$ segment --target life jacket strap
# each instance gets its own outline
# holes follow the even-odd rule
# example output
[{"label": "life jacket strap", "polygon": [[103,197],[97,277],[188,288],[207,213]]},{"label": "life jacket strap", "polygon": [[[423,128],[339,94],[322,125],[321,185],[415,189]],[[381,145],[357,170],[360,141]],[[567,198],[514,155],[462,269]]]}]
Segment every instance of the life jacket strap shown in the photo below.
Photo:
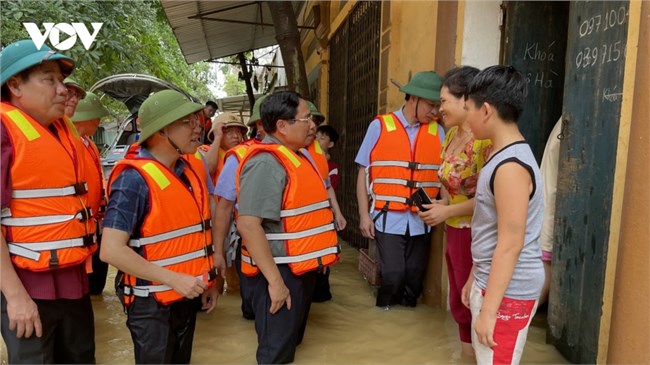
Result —
[{"label": "life jacket strap", "polygon": [[95,235],[87,235],[79,238],[51,241],[31,243],[25,243],[7,242],[8,250],[10,254],[38,261],[40,257],[40,252],[45,251],[55,250],[78,247],[89,246],[95,243]]},{"label": "life jacket strap", "polygon": [[141,238],[137,239],[130,239],[128,245],[131,247],[141,247],[146,245],[153,244],[187,235],[190,234],[203,231],[211,228],[210,219],[194,225],[181,228],[163,233],[151,236]]},{"label": "life jacket strap", "polygon": [[[332,247],[328,247],[320,250],[298,255],[273,257],[276,264],[288,264],[301,262],[320,258],[327,255],[340,253],[340,247],[337,245]],[[249,256],[242,254],[242,261],[256,267],[254,260]]]},{"label": "life jacket strap", "polygon": [[82,195],[88,192],[87,183],[85,182],[81,182],[70,186],[59,188],[30,189],[18,189],[12,191],[12,197],[17,199],[40,198],[58,197],[73,196],[77,196]]},{"label": "life jacket strap", "polygon": [[208,245],[204,247],[204,248],[180,255],[160,260],[149,261],[157,265],[164,267],[189,261],[194,259],[204,257],[208,257],[214,253],[214,249],[213,245]]}]

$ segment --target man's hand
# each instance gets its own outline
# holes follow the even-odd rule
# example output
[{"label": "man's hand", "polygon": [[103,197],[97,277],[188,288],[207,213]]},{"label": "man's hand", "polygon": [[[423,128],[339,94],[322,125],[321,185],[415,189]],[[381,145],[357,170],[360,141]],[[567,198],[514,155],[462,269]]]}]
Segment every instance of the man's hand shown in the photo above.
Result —
[{"label": "man's hand", "polygon": [[336,227],[337,231],[341,231],[346,228],[347,222],[343,215],[341,214],[337,214],[335,215]]},{"label": "man's hand", "polygon": [[359,227],[363,236],[364,237],[372,239],[376,238],[375,237],[375,227],[374,223],[369,214],[362,214],[360,217],[360,222]]},{"label": "man's hand", "polygon": [[179,273],[173,273],[172,279],[170,281],[168,285],[174,290],[189,299],[195,298],[204,293],[205,290],[208,289],[208,285],[201,280],[193,276],[187,274]]},{"label": "man's hand", "polygon": [[226,271],[227,267],[226,262],[224,257],[222,253],[215,252],[213,260],[214,260],[214,265],[217,270],[217,273],[224,279],[225,279]]},{"label": "man's hand", "polygon": [[25,291],[24,293],[14,298],[7,298],[7,314],[9,318],[9,330],[13,330],[16,329],[16,336],[19,338],[23,337],[28,338],[34,334],[38,337],[42,337],[42,325],[37,305],[29,296]]},{"label": "man's hand", "polygon": [[475,325],[475,331],[479,341],[482,344],[489,347],[497,346],[493,339],[494,330],[496,322],[496,313],[486,310],[481,310],[477,318]]},{"label": "man's hand", "polygon": [[211,142],[215,142],[220,143],[220,141],[223,135],[223,130],[225,123],[222,121],[217,121],[213,123],[211,128],[209,132],[208,131],[208,136],[212,136]]},{"label": "man's hand", "polygon": [[449,206],[438,203],[436,200],[433,204],[423,204],[424,208],[429,209],[425,212],[418,210],[418,215],[423,222],[429,226],[434,226],[439,224],[443,222],[450,217],[447,210]]},{"label": "man's hand", "polygon": [[282,308],[286,304],[289,311],[291,308],[291,298],[289,290],[286,286],[282,280],[278,283],[273,285],[269,282],[268,288],[269,294],[271,301],[270,313],[274,314]]},{"label": "man's hand", "polygon": [[219,291],[216,285],[209,288],[203,293],[201,298],[202,304],[202,310],[205,310],[209,314],[216,306],[219,295]]}]

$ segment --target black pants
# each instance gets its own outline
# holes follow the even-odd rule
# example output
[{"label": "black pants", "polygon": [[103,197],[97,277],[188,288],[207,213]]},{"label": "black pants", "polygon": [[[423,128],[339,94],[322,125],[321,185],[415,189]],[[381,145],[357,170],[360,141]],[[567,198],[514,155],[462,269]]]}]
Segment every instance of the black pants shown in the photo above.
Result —
[{"label": "black pants", "polygon": [[251,320],[255,318],[255,314],[252,302],[253,291],[241,270],[241,238],[236,251],[235,263],[235,267],[239,277],[240,281],[240,295],[242,302],[241,307],[243,318]]},{"label": "black pants", "polygon": [[92,265],[93,273],[88,274],[89,284],[89,291],[91,295],[101,295],[105,286],[107,277],[108,268],[108,264],[100,260],[99,255],[99,249],[92,257]]},{"label": "black pants", "polygon": [[429,252],[429,235],[425,234],[415,236],[405,235],[397,235],[384,233],[377,231],[375,235],[377,244],[379,263],[381,274],[381,285],[378,291],[376,302],[376,306],[384,306],[400,304],[414,308],[423,289],[423,282],[427,267]]},{"label": "black pants", "polygon": [[301,343],[305,332],[315,281],[316,272],[311,272],[298,276],[294,275],[288,265],[277,265],[285,284],[290,291],[291,301],[291,311],[284,306],[274,314],[269,313],[271,302],[268,291],[268,282],[261,273],[253,277],[245,277],[247,284],[253,291],[252,303],[255,311],[255,325],[258,338],[258,347],[256,357],[258,364],[283,364],[293,362],[297,345]]},{"label": "black pants", "polygon": [[168,306],[162,306],[151,296],[146,298],[136,297],[127,310],[127,326],[130,331],[134,346],[135,363],[140,364],[189,364],[191,358],[193,339],[196,321],[196,301],[200,301],[200,298],[179,301]]},{"label": "black pants", "polygon": [[321,271],[317,271],[316,278],[315,287],[312,300],[314,302],[324,302],[330,300],[332,296],[330,289],[329,279],[330,273],[330,267],[326,267]]},{"label": "black pants", "polygon": [[16,330],[9,330],[9,322],[6,299],[2,294],[1,299],[1,332],[7,348],[9,364],[45,364],[62,363],[95,364],[94,319],[90,297],[87,295],[80,299],[34,300],[37,305],[43,329],[43,335],[40,339],[34,334],[28,338],[16,338]]}]

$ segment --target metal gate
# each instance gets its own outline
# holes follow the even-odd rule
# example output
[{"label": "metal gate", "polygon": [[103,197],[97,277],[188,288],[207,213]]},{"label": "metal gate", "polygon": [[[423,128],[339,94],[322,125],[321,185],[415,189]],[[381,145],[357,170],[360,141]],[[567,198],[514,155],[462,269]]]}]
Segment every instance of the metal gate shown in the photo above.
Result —
[{"label": "metal gate", "polygon": [[359,228],[358,206],[356,196],[356,183],[358,171],[354,159],[370,122],[377,114],[379,65],[381,20],[381,1],[361,1],[354,8],[346,20],[337,31],[330,42],[329,87],[329,122],[340,134],[339,141],[332,151],[332,160],[338,163],[341,178],[338,193],[338,198],[342,211],[348,222],[347,227],[340,235],[353,247],[367,248],[368,241],[362,237]]}]

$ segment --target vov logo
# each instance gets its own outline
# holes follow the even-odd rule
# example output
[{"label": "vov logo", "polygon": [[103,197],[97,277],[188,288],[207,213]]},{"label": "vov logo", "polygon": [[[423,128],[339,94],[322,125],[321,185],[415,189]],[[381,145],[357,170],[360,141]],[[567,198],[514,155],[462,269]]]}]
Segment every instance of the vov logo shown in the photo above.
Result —
[{"label": "vov logo", "polygon": [[[45,29],[45,33],[41,33],[41,31],[37,24],[33,23],[22,23],[39,51],[48,37],[52,46],[60,51],[68,50],[76,44],[78,37],[81,41],[85,49],[89,50],[103,24],[104,23],[91,23],[93,30],[91,35],[85,24],[81,23],[42,23]],[[69,37],[61,42],[61,32]]]}]

